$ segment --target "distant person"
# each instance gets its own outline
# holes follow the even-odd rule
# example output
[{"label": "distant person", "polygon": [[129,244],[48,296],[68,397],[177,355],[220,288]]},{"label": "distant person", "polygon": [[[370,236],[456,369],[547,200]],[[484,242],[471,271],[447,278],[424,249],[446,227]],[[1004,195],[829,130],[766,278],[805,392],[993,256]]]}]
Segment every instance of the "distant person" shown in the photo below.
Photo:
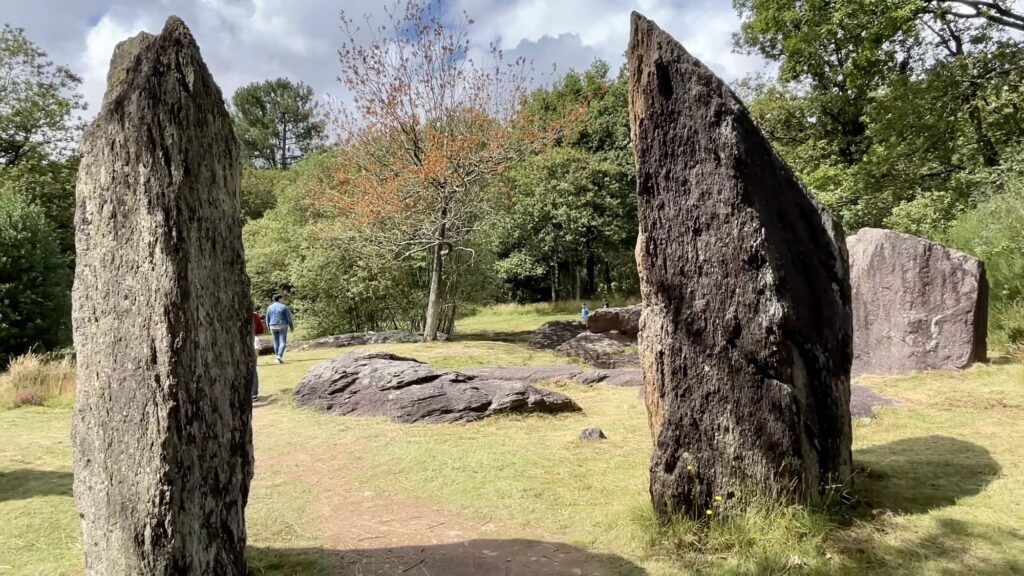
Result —
[{"label": "distant person", "polygon": [[609,303],[606,299],[604,302],[603,300],[603,308],[605,309],[609,309],[610,307]]},{"label": "distant person", "polygon": [[279,295],[274,295],[272,304],[268,307],[266,315],[266,322],[269,326],[273,339],[275,356],[278,363],[283,363],[283,357],[287,343],[287,334],[289,330],[294,330],[293,319],[292,313],[288,307],[283,301],[283,296]]},{"label": "distant person", "polygon": [[586,324],[588,321],[590,315],[590,311],[586,304],[582,304],[581,314],[580,312],[583,322]]},{"label": "distant person", "polygon": [[261,316],[259,307],[255,307],[253,314],[254,334],[258,336],[265,333],[265,328],[263,320]]}]

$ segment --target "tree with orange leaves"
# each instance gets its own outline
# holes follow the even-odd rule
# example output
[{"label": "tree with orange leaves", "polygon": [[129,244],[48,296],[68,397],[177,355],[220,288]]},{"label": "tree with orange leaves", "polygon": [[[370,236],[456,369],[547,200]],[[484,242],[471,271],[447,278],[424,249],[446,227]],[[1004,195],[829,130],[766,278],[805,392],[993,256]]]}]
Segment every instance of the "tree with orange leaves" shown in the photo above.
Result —
[{"label": "tree with orange leaves", "polygon": [[[521,107],[530,86],[530,63],[521,58],[507,63],[496,47],[477,55],[467,32],[473,21],[463,14],[455,25],[445,24],[435,4],[422,0],[392,5],[385,25],[374,25],[368,15],[363,28],[342,13],[342,28],[348,39],[338,53],[343,72],[340,79],[352,94],[352,107],[337,111],[340,156],[338,183],[324,200],[349,213],[362,230],[373,231],[375,244],[391,248],[398,259],[425,254],[429,259],[430,280],[423,340],[435,341],[442,311],[442,289],[447,263],[455,251],[470,251],[466,243],[488,211],[488,184],[514,161],[554,138],[557,126],[538,126],[522,118]],[[493,60],[488,66],[477,61]]]}]

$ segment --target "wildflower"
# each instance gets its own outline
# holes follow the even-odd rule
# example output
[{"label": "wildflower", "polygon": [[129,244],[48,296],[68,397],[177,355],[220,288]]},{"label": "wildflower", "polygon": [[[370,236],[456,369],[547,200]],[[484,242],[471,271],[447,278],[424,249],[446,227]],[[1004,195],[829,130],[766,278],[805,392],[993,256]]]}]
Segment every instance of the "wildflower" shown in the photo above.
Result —
[{"label": "wildflower", "polygon": [[691,472],[694,470],[694,466],[692,465],[687,465],[687,471]]},{"label": "wildflower", "polygon": [[718,495],[717,495],[713,497],[716,502],[720,502],[723,500],[722,496]]},{"label": "wildflower", "polygon": [[714,511],[710,509],[707,509],[706,511],[706,515],[709,517],[713,516],[714,515]]}]

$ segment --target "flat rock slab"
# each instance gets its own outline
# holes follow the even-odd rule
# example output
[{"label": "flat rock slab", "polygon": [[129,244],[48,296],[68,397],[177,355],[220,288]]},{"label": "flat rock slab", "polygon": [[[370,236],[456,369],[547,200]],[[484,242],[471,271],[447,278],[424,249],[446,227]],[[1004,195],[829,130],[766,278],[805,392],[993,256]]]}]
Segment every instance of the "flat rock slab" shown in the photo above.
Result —
[{"label": "flat rock slab", "polygon": [[635,349],[636,341],[628,336],[612,332],[600,333],[584,332],[555,349],[559,353],[569,357],[581,359],[600,368],[616,368],[639,364],[639,357]]},{"label": "flat rock slab", "polygon": [[587,325],[580,321],[552,321],[544,324],[534,332],[530,339],[530,345],[535,348],[553,350],[587,330]]},{"label": "flat rock slab", "polygon": [[974,257],[921,238],[888,230],[865,228],[847,239],[851,271],[854,329],[853,375],[869,374],[892,375],[918,370],[961,369],[986,358],[988,290],[984,264]]},{"label": "flat rock slab", "polygon": [[469,422],[504,413],[546,413],[577,412],[582,409],[570,398],[557,392],[540,389],[522,381],[494,380],[456,372],[443,372],[416,360],[384,352],[357,351],[313,367],[302,379],[295,391],[295,400],[298,405],[327,413],[369,417],[385,416],[399,423],[436,423]]},{"label": "flat rock slab", "polygon": [[552,381],[570,381],[575,384],[588,386],[599,384],[621,387],[639,387],[643,385],[642,373],[639,368],[598,369],[594,370],[572,365],[542,365],[533,366],[483,367],[468,369],[465,373],[486,379],[519,381],[534,384],[539,384]]},{"label": "flat rock slab", "polygon": [[[380,332],[370,331],[330,336],[314,340],[293,342],[290,346],[294,350],[326,349],[363,345],[378,344],[415,343],[422,342],[422,334],[410,332],[393,330]],[[447,335],[439,333],[438,340],[447,340]]]},{"label": "flat rock slab", "polygon": [[885,407],[902,407],[907,404],[897,399],[878,394],[866,386],[854,384],[851,387],[851,393],[850,410],[852,418],[874,418],[874,409]]}]

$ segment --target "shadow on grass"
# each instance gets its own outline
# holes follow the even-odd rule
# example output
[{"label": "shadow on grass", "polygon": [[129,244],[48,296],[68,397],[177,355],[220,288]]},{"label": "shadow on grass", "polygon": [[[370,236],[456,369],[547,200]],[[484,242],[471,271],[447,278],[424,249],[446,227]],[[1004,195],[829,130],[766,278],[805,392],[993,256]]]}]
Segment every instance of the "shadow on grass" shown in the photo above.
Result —
[{"label": "shadow on grass", "polygon": [[[889,537],[868,538],[849,536],[838,541],[846,554],[843,562],[828,573],[839,574],[896,574],[905,575],[946,574],[969,574],[973,576],[992,576],[1024,573],[1024,564],[1011,550],[1019,550],[1024,538],[1021,532],[1011,527],[969,522],[951,518],[936,518],[935,527],[910,541],[893,542]],[[987,548],[1003,551],[995,558],[978,556],[977,549],[983,542]]]},{"label": "shadow on grass", "polygon": [[72,489],[73,477],[72,473],[46,470],[19,469],[11,471],[0,471],[0,502],[29,499],[36,497],[53,495],[62,496],[72,496]]},{"label": "shadow on grass", "polygon": [[854,463],[865,472],[855,480],[855,493],[868,506],[897,513],[919,514],[954,504],[961,498],[978,494],[1000,473],[1001,468],[985,448],[964,440],[938,435],[907,439],[854,451]]},{"label": "shadow on grass", "polygon": [[478,539],[448,544],[350,550],[345,551],[316,548],[293,549],[250,547],[247,551],[250,574],[255,576],[272,575],[288,576],[331,575],[396,575],[471,576],[482,575],[533,576],[590,575],[597,574],[641,576],[647,574],[642,568],[618,556],[592,553],[565,544],[521,539],[498,540],[492,539]]}]

